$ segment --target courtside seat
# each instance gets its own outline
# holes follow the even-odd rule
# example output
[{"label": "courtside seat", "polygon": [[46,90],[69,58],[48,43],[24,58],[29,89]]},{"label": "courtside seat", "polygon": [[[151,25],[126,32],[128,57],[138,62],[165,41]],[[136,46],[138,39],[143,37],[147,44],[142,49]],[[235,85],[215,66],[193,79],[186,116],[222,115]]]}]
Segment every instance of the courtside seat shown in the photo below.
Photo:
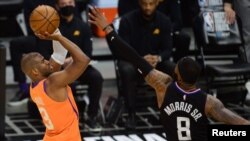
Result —
[{"label": "courtside seat", "polygon": [[[247,92],[244,84],[248,81],[250,72],[250,64],[246,60],[246,55],[245,51],[244,42],[242,36],[240,24],[238,20],[233,24],[229,25],[225,20],[225,13],[222,6],[218,6],[217,8],[203,8],[200,13],[196,20],[194,31],[195,31],[197,48],[200,52],[200,55],[196,58],[199,59],[202,64],[206,81],[207,92],[216,96],[229,93],[234,94],[230,99],[234,100],[238,97],[240,97],[238,103],[243,104],[245,100]],[[224,101],[223,99],[220,100]]]},{"label": "courtside seat", "polygon": [[241,63],[237,64],[233,64],[219,65],[207,65],[207,72],[212,75],[223,76],[221,75],[227,76],[244,75],[249,75],[250,69],[250,64],[246,63]]}]

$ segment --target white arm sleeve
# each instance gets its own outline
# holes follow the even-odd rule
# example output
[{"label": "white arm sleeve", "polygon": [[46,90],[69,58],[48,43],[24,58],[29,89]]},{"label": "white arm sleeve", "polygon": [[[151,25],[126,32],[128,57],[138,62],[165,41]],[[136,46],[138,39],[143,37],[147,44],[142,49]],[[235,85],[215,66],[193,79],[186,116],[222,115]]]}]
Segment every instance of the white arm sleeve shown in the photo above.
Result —
[{"label": "white arm sleeve", "polygon": [[[53,54],[51,56],[52,59],[56,62],[61,65],[64,64],[64,61],[66,57],[68,51],[60,44],[60,42],[52,40],[54,41],[52,41],[53,47]],[[60,31],[59,30],[58,28],[54,33],[61,35]]]}]

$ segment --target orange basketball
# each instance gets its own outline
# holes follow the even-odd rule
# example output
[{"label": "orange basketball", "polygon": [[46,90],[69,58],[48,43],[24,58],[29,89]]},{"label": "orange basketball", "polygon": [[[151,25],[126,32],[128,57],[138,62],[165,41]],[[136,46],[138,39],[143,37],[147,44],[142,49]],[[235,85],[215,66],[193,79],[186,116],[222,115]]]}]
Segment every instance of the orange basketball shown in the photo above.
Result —
[{"label": "orange basketball", "polygon": [[33,32],[38,33],[44,34],[47,30],[48,33],[52,33],[59,27],[60,19],[60,18],[57,12],[53,7],[46,5],[40,5],[34,9],[31,14],[29,20],[30,26],[33,31]]}]

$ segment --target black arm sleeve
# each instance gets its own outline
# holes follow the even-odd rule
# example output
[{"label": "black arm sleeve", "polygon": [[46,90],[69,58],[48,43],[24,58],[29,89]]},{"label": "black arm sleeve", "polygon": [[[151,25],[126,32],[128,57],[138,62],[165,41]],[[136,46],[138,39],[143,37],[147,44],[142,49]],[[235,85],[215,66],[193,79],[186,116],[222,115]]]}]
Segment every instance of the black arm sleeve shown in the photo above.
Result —
[{"label": "black arm sleeve", "polygon": [[144,77],[154,68],[140,56],[139,55],[133,48],[119,37],[115,31],[113,31],[106,35],[106,38],[108,42],[109,46],[115,55],[131,63],[135,66],[137,67]]}]

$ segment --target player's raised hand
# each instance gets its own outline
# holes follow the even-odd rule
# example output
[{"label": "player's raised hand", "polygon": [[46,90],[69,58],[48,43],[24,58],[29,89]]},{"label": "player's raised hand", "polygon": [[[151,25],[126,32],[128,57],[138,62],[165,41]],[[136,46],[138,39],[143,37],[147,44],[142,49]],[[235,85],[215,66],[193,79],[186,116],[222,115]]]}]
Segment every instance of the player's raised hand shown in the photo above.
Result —
[{"label": "player's raised hand", "polygon": [[95,25],[103,30],[105,29],[105,26],[106,28],[109,24],[107,21],[106,17],[105,17],[104,13],[100,12],[100,10],[95,7],[91,6],[88,8],[90,8],[90,12],[88,13],[89,17],[89,20],[88,20],[90,23]]},{"label": "player's raised hand", "polygon": [[35,35],[41,39],[48,40],[58,40],[58,39],[61,34],[58,28],[54,33],[50,34],[51,33],[46,32],[43,34],[39,33],[35,33]]}]

